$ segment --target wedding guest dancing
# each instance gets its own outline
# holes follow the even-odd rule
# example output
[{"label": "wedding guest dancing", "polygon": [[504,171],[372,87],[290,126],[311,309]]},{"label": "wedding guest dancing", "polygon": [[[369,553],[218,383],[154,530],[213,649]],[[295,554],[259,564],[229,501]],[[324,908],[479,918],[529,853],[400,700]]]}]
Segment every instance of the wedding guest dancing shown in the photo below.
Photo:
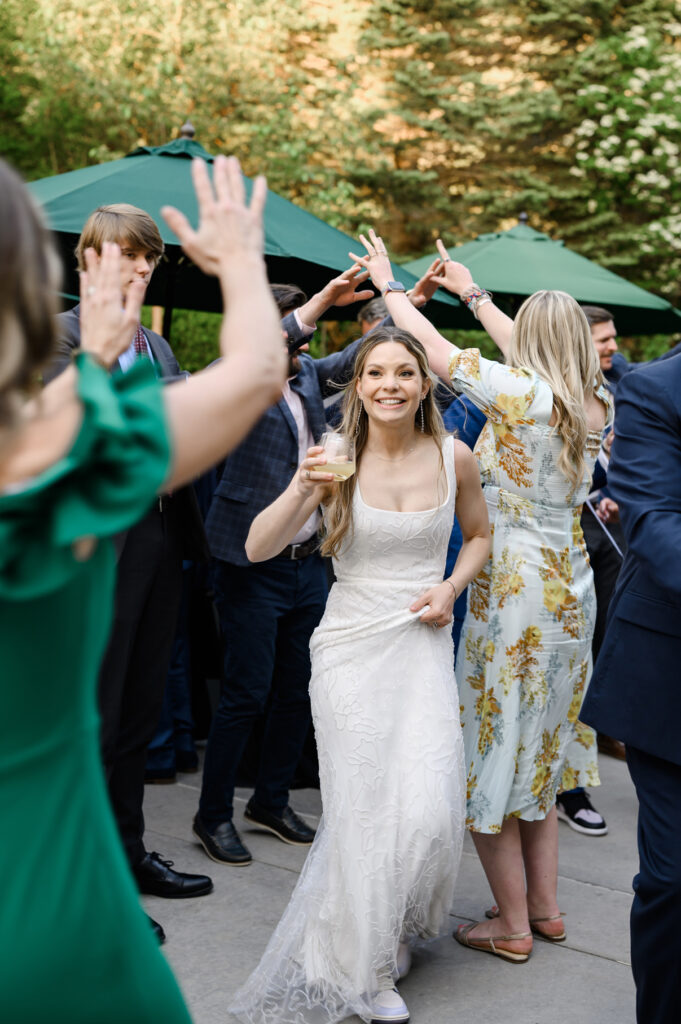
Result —
[{"label": "wedding guest dancing", "polygon": [[[254,520],[246,546],[252,560],[272,558],[322,502],[326,533],[321,552],[333,556],[336,578],[323,617],[311,640],[312,673],[310,691],[319,755],[323,819],[290,902],[256,970],[235,997],[229,1010],[243,1021],[265,1024],[330,1024],[357,1013],[363,1020],[405,1022],[410,1015],[393,982],[410,968],[409,939],[438,936],[450,909],[464,829],[465,778],[451,633],[452,609],[456,596],[480,570],[489,552],[489,524],[474,457],[465,445],[444,434],[425,352],[408,332],[379,326],[362,342],[344,399],[342,433],[356,439],[357,473],[338,485],[324,468],[324,450],[313,446],[287,490]],[[465,540],[451,578],[442,580],[455,506]]]},{"label": "wedding guest dancing", "polygon": [[99,756],[96,680],[111,623],[115,576],[113,536],[142,517],[158,493],[182,486],[232,449],[280,392],[286,372],[277,315],[269,292],[262,254],[261,217],[265,199],[264,178],[255,183],[250,210],[244,204],[244,187],[237,162],[217,158],[214,167],[215,195],[202,161],[192,165],[201,221],[196,232],[178,211],[169,210],[167,218],[191,258],[220,281],[227,310],[221,332],[222,362],[188,381],[161,388],[150,361],[142,359],[126,374],[108,372],[136,333],[144,282],[134,282],[122,301],[120,248],[105,242],[100,258],[89,248],[81,288],[81,349],[68,369],[36,397],[33,384],[54,355],[54,308],[59,282],[57,253],[18,177],[0,161],[0,527],[0,641],[2,712],[0,727],[0,815],[3,825],[0,870],[5,883],[0,920],[0,1004],[4,1021],[33,1024],[49,1019],[56,1024],[158,1024],[187,1024],[190,1016],[141,908],[112,815]]},{"label": "wedding guest dancing", "polygon": [[529,959],[533,933],[551,941],[563,941],[565,932],[557,903],[558,834],[555,801],[591,666],[590,651],[596,611],[593,578],[578,520],[610,408],[587,320],[576,302],[564,292],[538,292],[523,303],[514,322],[498,309],[461,264],[453,262],[440,241],[442,284],[462,297],[499,347],[507,365],[484,359],[477,349],[462,350],[446,341],[398,290],[381,239],[372,232],[363,257],[354,257],[369,269],[374,285],[383,292],[392,319],[424,343],[434,373],[450,375],[454,387],[469,397],[489,418],[476,447],[494,540],[490,560],[472,584],[457,666],[468,779],[468,824],[498,907],[498,918],[461,926],[454,936],[461,944],[519,963]]}]

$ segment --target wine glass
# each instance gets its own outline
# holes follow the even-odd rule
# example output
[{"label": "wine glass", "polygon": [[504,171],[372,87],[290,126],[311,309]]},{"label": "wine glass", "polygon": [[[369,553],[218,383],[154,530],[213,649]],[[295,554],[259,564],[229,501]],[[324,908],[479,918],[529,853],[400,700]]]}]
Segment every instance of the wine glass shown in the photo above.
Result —
[{"label": "wine glass", "polygon": [[327,463],[318,469],[323,472],[333,472],[335,481],[347,480],[356,470],[354,440],[346,435],[333,431],[323,434],[320,443],[327,457]]}]

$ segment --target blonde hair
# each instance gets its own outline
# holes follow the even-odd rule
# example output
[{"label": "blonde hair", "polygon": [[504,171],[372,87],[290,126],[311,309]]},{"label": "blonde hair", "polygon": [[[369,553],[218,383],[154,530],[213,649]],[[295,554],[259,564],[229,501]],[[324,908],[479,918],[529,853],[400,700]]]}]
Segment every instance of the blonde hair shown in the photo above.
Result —
[{"label": "blonde hair", "polygon": [[38,389],[38,375],[52,355],[56,338],[57,291],[61,280],[61,266],[51,236],[21,179],[4,161],[0,160],[0,444],[5,442],[18,421],[21,409],[28,396]]},{"label": "blonde hair", "polygon": [[588,474],[584,456],[588,431],[584,402],[604,382],[587,318],[578,303],[567,293],[560,291],[538,291],[521,305],[513,325],[509,361],[511,365],[534,370],[551,388],[556,419],[554,430],[560,436],[563,446],[558,462],[559,468],[570,484],[570,496],[574,494]]},{"label": "blonde hair", "polygon": [[[416,359],[421,378],[430,382],[430,386],[422,401],[424,434],[433,437],[440,452],[441,468],[444,464],[442,458],[442,444],[446,431],[434,395],[435,388],[439,382],[430,369],[426,352],[420,342],[408,332],[395,327],[376,327],[360,346],[356,355],[352,379],[345,388],[342,401],[343,413],[340,432],[354,437],[357,469],[354,475],[337,486],[325,512],[326,532],[320,550],[323,555],[336,556],[352,524],[352,506],[361,457],[368,438],[368,418],[362,401],[357,391],[357,383],[363,372],[369,353],[380,344],[387,342],[398,342]],[[419,410],[416,415],[415,428],[421,431],[421,415]]]},{"label": "blonde hair", "polygon": [[101,254],[103,242],[114,242],[120,245],[125,243],[133,249],[151,253],[157,265],[164,251],[164,245],[158,227],[152,218],[143,210],[127,203],[119,203],[99,207],[91,213],[83,228],[75,250],[79,271],[85,270],[84,252],[88,248],[93,248],[97,254]]}]

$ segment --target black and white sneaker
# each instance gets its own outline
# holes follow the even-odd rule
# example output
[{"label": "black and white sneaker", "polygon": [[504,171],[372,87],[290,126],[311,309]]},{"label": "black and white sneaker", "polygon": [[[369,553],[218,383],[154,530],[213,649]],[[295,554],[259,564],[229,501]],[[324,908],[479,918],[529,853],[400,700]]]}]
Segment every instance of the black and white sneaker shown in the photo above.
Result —
[{"label": "black and white sneaker", "polygon": [[586,792],[567,792],[557,795],[556,804],[558,818],[564,821],[574,830],[585,835],[600,836],[607,834],[608,830],[605,820],[594,808]]}]

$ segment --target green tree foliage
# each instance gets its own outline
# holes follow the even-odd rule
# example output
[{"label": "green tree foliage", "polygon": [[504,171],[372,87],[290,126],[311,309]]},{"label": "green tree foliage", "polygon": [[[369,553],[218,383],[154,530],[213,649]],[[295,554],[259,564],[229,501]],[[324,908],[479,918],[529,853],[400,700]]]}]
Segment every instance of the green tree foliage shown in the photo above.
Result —
[{"label": "green tree foliage", "polygon": [[265,169],[272,188],[351,234],[377,223],[397,255],[405,258],[427,252],[440,232],[448,242],[464,241],[481,232],[509,227],[524,208],[531,224],[633,280],[681,302],[681,118],[681,43],[677,0],[593,0],[577,5],[555,0],[293,0],[99,0],[2,0],[0,7],[0,150],[31,179],[122,156],[140,143],[155,145],[170,139],[188,115],[207,150],[237,153],[248,174]]}]

